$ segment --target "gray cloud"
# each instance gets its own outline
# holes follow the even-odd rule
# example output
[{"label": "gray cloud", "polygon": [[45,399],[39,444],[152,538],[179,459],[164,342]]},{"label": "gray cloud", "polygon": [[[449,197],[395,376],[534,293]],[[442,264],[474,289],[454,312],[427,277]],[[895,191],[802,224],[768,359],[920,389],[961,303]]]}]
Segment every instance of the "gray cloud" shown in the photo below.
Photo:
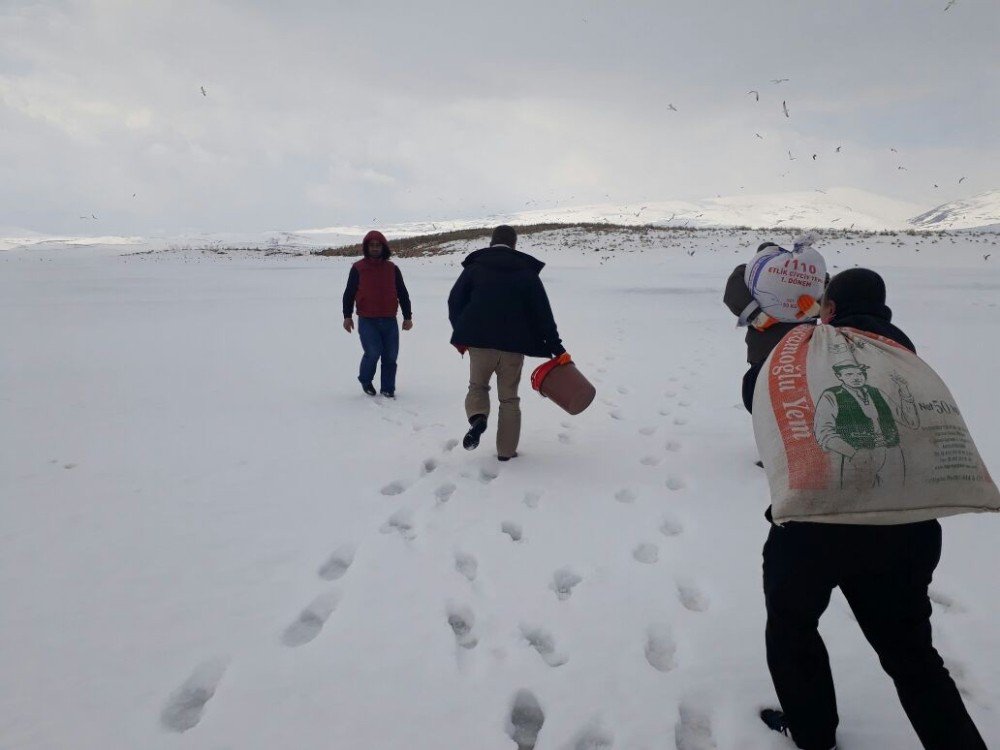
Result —
[{"label": "gray cloud", "polygon": [[[850,185],[929,205],[992,187],[1000,152],[1000,68],[994,51],[1000,11],[993,0],[961,0],[945,13],[944,2],[697,2],[464,2],[223,2],[135,3],[110,1],[9,2],[0,9],[0,130],[0,223],[49,231],[128,232],[286,228],[479,215],[537,204],[668,199]],[[100,219],[83,227],[78,215],[92,213]],[[760,103],[745,91],[760,90]]]}]

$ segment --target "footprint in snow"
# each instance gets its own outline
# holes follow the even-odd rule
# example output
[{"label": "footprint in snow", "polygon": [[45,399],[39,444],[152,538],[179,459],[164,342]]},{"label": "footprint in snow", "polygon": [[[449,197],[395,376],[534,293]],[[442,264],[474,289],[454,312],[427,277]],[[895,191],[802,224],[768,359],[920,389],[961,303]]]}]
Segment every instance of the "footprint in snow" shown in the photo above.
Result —
[{"label": "footprint in snow", "polygon": [[447,440],[442,446],[443,451],[447,452],[451,452],[459,443],[458,439],[453,438]]},{"label": "footprint in snow", "polygon": [[928,591],[928,596],[931,602],[939,607],[943,611],[951,614],[962,613],[967,610],[951,596],[931,587]]},{"label": "footprint in snow", "polygon": [[335,550],[319,569],[318,574],[320,578],[331,581],[339,579],[346,573],[353,563],[354,557],[356,550],[353,545],[343,545]]},{"label": "footprint in snow", "polygon": [[710,718],[707,713],[698,707],[682,702],[679,708],[679,719],[675,727],[675,740],[677,750],[717,750],[717,745],[712,734],[712,727]]},{"label": "footprint in snow", "polygon": [[647,426],[639,429],[638,431],[640,435],[647,436],[651,436],[659,429],[655,426]]},{"label": "footprint in snow", "polygon": [[[677,395],[676,391],[672,389],[667,389],[669,390],[664,391],[664,396],[667,398],[673,398]],[[676,378],[672,378],[671,381],[676,381]]]},{"label": "footprint in snow", "polygon": [[421,475],[425,476],[431,473],[436,470],[438,466],[438,462],[433,458],[428,458],[423,461],[421,468]]},{"label": "footprint in snow", "polygon": [[454,483],[448,482],[439,486],[434,493],[436,499],[439,504],[447,503],[457,489],[457,487]]},{"label": "footprint in snow", "polygon": [[402,481],[396,480],[382,487],[380,491],[382,495],[389,496],[393,496],[401,494],[407,489],[405,485]]},{"label": "footprint in snow", "polygon": [[672,413],[670,409],[666,408],[661,408],[658,412],[660,416],[664,417],[668,416]]},{"label": "footprint in snow", "polygon": [[314,599],[285,630],[282,637],[282,644],[291,647],[298,647],[310,642],[318,636],[326,622],[336,607],[339,600],[338,592],[327,592]]},{"label": "footprint in snow", "polygon": [[391,515],[387,520],[380,528],[380,533],[387,534],[395,532],[400,534],[404,539],[410,540],[414,539],[416,535],[414,531],[413,515],[411,510],[405,509],[400,509]]},{"label": "footprint in snow", "polygon": [[450,607],[448,613],[447,621],[455,636],[457,645],[465,649],[470,649],[475,648],[478,643],[478,639],[471,633],[474,626],[474,617],[472,611],[466,607]]},{"label": "footprint in snow", "polygon": [[672,491],[678,491],[683,489],[687,486],[685,481],[682,477],[675,475],[669,475],[665,483],[668,489]]},{"label": "footprint in snow", "polygon": [[664,519],[659,528],[660,533],[667,537],[676,537],[683,533],[684,529],[682,524],[677,519],[668,516]]},{"label": "footprint in snow", "polygon": [[648,663],[655,669],[661,672],[668,672],[677,667],[676,656],[676,646],[670,626],[663,623],[657,623],[652,625],[647,629],[645,649],[645,656]]},{"label": "footprint in snow", "polygon": [[688,422],[687,418],[678,416],[674,418],[673,423],[678,426],[685,426]]},{"label": "footprint in snow", "polygon": [[63,468],[68,470],[76,468],[79,465],[76,463],[66,463],[68,464],[64,464]]},{"label": "footprint in snow", "polygon": [[499,477],[499,470],[497,469],[482,467],[479,473],[479,481],[484,484],[488,484]]},{"label": "footprint in snow", "polygon": [[645,466],[655,467],[660,464],[661,458],[657,456],[652,455],[648,455],[640,458],[640,463]]},{"label": "footprint in snow", "polygon": [[563,444],[568,444],[572,443],[572,438],[570,434],[565,432],[557,434],[558,441]]},{"label": "footprint in snow", "polygon": [[622,395],[628,395],[629,393],[629,389],[624,386],[620,386],[617,388],[617,392]]},{"label": "footprint in snow", "polygon": [[567,430],[572,430],[576,429],[575,425],[568,421],[562,421],[560,424],[562,428],[566,429]]},{"label": "footprint in snow", "polygon": [[170,696],[161,713],[161,723],[167,729],[174,732],[184,732],[196,726],[201,720],[205,706],[213,697],[227,667],[226,660],[219,659],[209,661],[199,665],[183,684]]},{"label": "footprint in snow", "polygon": [[560,667],[569,661],[568,656],[557,651],[554,637],[548,632],[543,629],[521,625],[521,631],[522,635],[531,647],[538,653],[549,667]]},{"label": "footprint in snow", "polygon": [[682,442],[675,440],[671,439],[667,440],[664,446],[667,451],[672,452],[679,452],[682,448]]},{"label": "footprint in snow", "polygon": [[514,696],[506,725],[506,734],[517,744],[517,750],[534,750],[541,730],[544,724],[545,718],[544,712],[534,694],[527,690],[522,689]]},{"label": "footprint in snow", "polygon": [[569,747],[573,750],[609,750],[613,747],[614,741],[613,735],[598,725],[594,724],[577,733]]},{"label": "footprint in snow", "polygon": [[502,533],[506,534],[510,537],[512,541],[517,542],[521,541],[523,534],[522,526],[520,524],[510,521],[504,521],[501,525],[501,529]]},{"label": "footprint in snow", "polygon": [[644,564],[654,564],[658,561],[659,557],[658,547],[654,544],[646,543],[641,543],[633,549],[632,555],[635,560]]},{"label": "footprint in snow", "polygon": [[634,502],[637,496],[633,490],[627,488],[623,488],[615,493],[614,497],[617,502],[624,503],[630,503]]},{"label": "footprint in snow", "polygon": [[533,509],[537,508],[539,505],[542,493],[535,491],[528,491],[524,493],[523,502],[526,507]]},{"label": "footprint in snow", "polygon": [[708,610],[710,605],[709,599],[696,585],[688,583],[678,583],[677,588],[679,601],[688,610],[694,612],[704,612]]},{"label": "footprint in snow", "polygon": [[680,400],[677,402],[679,407],[690,407],[691,405],[691,401],[687,400]]},{"label": "footprint in snow", "polygon": [[478,561],[472,554],[461,552],[455,552],[455,569],[468,580],[472,582],[476,580],[478,569]]},{"label": "footprint in snow", "polygon": [[571,597],[573,588],[579,584],[584,579],[567,567],[555,571],[550,587],[556,594],[559,600],[565,600]]},{"label": "footprint in snow", "polygon": [[623,412],[619,409],[613,409],[609,412],[609,416],[613,419],[621,421],[625,419]]}]

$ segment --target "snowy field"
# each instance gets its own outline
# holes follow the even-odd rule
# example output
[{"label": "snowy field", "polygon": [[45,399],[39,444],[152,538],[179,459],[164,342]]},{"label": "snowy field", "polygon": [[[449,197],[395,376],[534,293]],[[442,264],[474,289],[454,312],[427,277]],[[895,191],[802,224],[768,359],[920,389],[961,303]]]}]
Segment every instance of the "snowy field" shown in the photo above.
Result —
[{"label": "snowy field", "polygon": [[[361,345],[341,329],[340,299],[350,259],[181,252],[124,255],[123,247],[29,248],[0,253],[0,674],[0,746],[6,750],[271,750],[278,747],[365,750],[655,750],[768,750],[792,746],[758,722],[757,710],[776,703],[764,659],[761,560],[768,492],[738,388],[745,367],[742,337],[720,299],[727,274],[769,235],[753,232],[684,233],[643,243],[636,235],[563,230],[524,238],[520,247],[549,263],[543,274],[565,344],[600,393],[590,410],[572,419],[522,385],[524,428],[519,459],[499,465],[492,450],[492,429],[474,454],[455,447],[463,432],[467,363],[450,347],[445,301],[461,255],[399,261],[414,299],[415,329],[403,334],[397,401],[367,398],[355,380]],[[996,399],[1000,265],[996,234],[830,239],[819,247],[831,266],[869,265],[885,275],[896,320],[953,389],[988,465],[1000,475],[1000,400]],[[988,744],[1000,746],[1000,602],[996,586],[998,517],[964,516],[945,520],[944,555],[933,586],[935,638]],[[838,592],[822,622],[838,688],[842,749],[903,750],[918,746],[892,688]]]}]

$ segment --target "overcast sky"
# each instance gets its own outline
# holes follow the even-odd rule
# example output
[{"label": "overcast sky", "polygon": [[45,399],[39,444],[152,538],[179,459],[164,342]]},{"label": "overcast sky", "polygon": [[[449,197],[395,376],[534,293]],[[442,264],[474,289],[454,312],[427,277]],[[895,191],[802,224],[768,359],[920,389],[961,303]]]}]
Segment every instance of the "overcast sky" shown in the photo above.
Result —
[{"label": "overcast sky", "polygon": [[944,0],[530,0],[524,1],[206,0],[164,2],[0,0],[0,228],[21,227],[45,232],[136,233],[286,229],[472,217],[536,206],[680,199],[842,186],[855,187],[929,206],[1000,186],[1000,1]]}]

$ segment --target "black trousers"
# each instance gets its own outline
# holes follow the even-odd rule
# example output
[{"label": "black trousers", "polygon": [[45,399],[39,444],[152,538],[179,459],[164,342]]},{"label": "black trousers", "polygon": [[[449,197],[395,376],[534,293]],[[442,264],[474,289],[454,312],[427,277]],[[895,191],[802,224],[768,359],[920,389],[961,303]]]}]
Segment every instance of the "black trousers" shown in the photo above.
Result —
[{"label": "black trousers", "polygon": [[763,361],[755,364],[751,364],[742,381],[742,395],[743,403],[747,411],[752,413],[752,408],[754,392],[757,380],[763,365]]},{"label": "black trousers", "polygon": [[763,574],[767,614],[766,641],[768,666],[796,746],[805,750],[829,750],[834,747],[838,719],[834,686],[827,652],[817,629],[833,589],[839,585],[869,643],[875,650],[886,673],[893,679],[900,701],[924,748],[935,750],[985,750],[985,744],[966,709],[957,688],[932,644],[928,588],[941,554],[941,526],[937,521],[891,526],[795,523],[772,527],[764,548]]}]

